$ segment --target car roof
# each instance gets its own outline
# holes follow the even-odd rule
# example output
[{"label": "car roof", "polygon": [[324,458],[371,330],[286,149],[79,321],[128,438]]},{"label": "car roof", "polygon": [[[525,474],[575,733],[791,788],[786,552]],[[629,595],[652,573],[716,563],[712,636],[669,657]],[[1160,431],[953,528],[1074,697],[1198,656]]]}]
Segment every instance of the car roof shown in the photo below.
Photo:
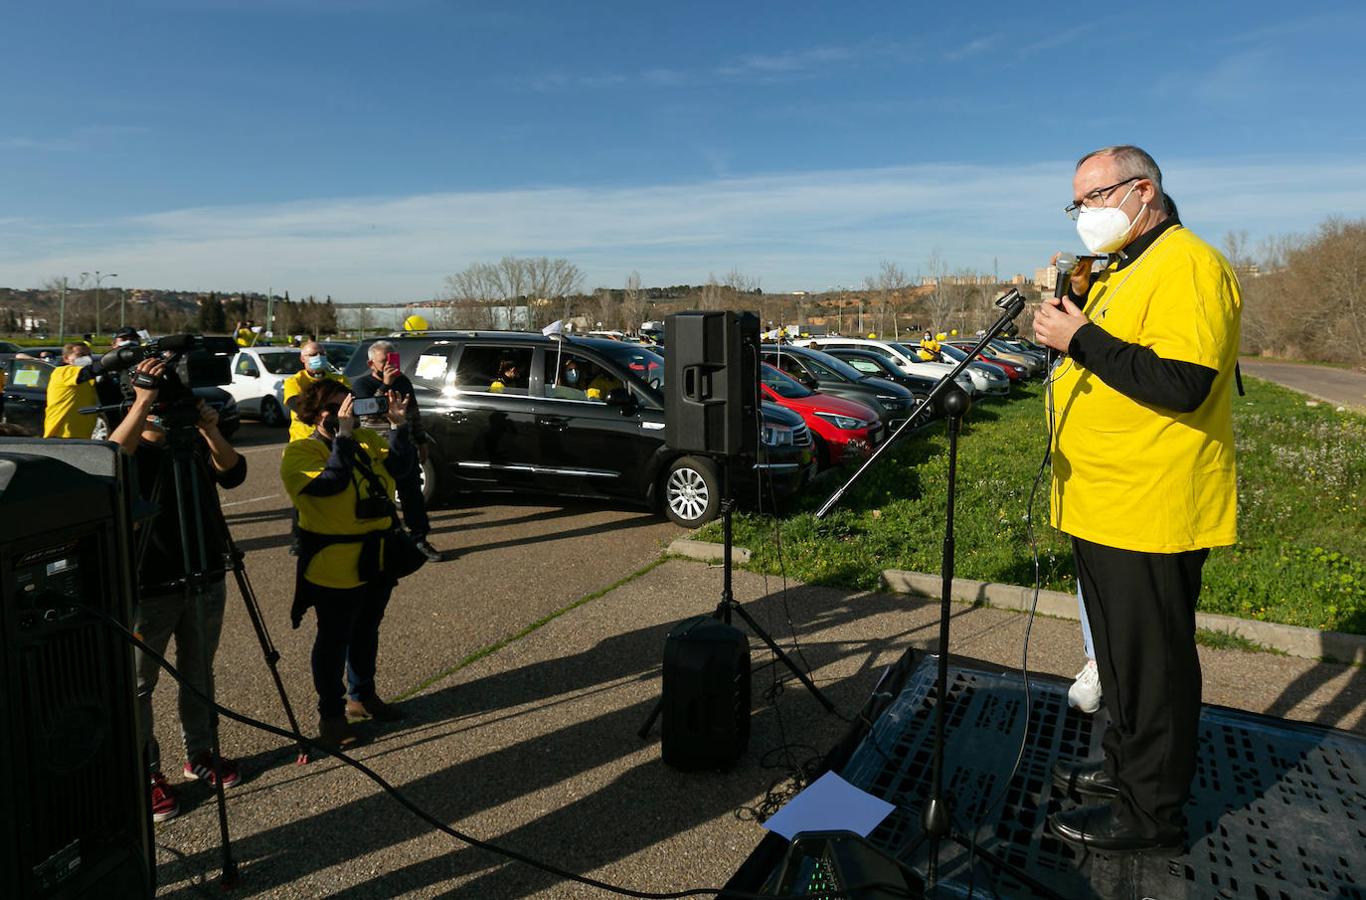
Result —
[{"label": "car roof", "polygon": [[419,333],[400,332],[367,341],[379,340],[413,342],[423,341],[480,340],[509,340],[553,346],[557,341],[562,340],[567,344],[592,348],[619,349],[623,346],[653,351],[651,345],[633,343],[610,339],[572,335],[550,336],[537,332],[494,331],[480,330],[429,330]]}]

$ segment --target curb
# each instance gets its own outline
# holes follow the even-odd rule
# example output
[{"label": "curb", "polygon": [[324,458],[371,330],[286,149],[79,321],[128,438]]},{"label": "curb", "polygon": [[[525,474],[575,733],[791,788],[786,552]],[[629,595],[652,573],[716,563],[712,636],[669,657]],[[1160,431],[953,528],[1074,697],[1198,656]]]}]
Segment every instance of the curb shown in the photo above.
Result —
[{"label": "curb", "polygon": [[[1196,613],[1196,627],[1235,635],[1294,657],[1325,660],[1366,666],[1366,636],[1253,620],[1211,613]],[[1034,591],[1029,587],[955,578],[950,598],[957,602],[1025,612],[1031,608]],[[881,573],[881,581],[889,591],[938,599],[942,586],[941,575],[889,569]],[[1039,590],[1037,612],[1058,618],[1079,620],[1075,594],[1048,590]],[[722,544],[680,538],[669,545],[668,552],[676,556],[707,562],[720,562],[723,552]],[[751,559],[751,550],[733,546],[733,562],[743,564]]]},{"label": "curb", "polygon": [[[1366,636],[1335,632],[1208,613],[1196,613],[1196,627],[1237,635],[1261,645],[1296,657],[1329,660],[1359,665],[1366,664]],[[954,578],[951,598],[959,602],[1027,612],[1032,604],[1034,588]],[[883,570],[881,579],[890,591],[937,598],[942,590],[942,576],[899,570]],[[1039,613],[1065,619],[1079,620],[1075,594],[1040,589],[1038,604]]]},{"label": "curb", "polygon": [[[688,539],[676,539],[668,546],[667,552],[673,555],[706,562],[722,562],[724,549],[722,544]],[[748,563],[752,557],[749,549],[732,546],[732,562],[739,564]]]}]

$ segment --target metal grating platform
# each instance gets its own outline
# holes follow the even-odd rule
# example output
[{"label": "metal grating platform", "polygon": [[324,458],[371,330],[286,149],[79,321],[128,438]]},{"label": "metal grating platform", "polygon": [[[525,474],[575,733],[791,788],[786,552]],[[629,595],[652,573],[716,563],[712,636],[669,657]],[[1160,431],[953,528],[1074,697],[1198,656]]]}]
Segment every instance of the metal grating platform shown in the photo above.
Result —
[{"label": "metal grating platform", "polygon": [[[1104,719],[1077,713],[1066,706],[1066,683],[1031,677],[1032,713],[1029,737],[1020,768],[997,812],[977,832],[979,844],[1067,897],[1240,898],[1283,900],[1317,897],[1366,899],[1366,739],[1348,733],[1215,707],[1203,707],[1198,768],[1186,813],[1192,845],[1186,856],[1085,857],[1046,832],[1046,816],[1075,802],[1053,787],[1050,774],[1056,760],[1098,758]],[[925,848],[907,856],[908,845],[919,833],[920,806],[929,789],[936,657],[926,655],[840,772],[851,783],[899,805],[869,839],[924,872]],[[1019,676],[950,666],[945,781],[959,825],[966,830],[998,792],[1013,763],[1023,719],[1024,694]],[[940,847],[941,894],[966,896],[969,879],[967,853],[947,842]],[[974,897],[1034,897],[1023,885],[976,862]]]}]

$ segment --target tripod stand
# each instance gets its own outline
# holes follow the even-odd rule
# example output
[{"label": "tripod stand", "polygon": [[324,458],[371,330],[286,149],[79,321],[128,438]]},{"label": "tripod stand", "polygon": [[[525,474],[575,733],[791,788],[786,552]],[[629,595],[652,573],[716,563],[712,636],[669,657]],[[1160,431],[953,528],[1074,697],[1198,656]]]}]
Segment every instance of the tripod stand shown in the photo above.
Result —
[{"label": "tripod stand", "polygon": [[[210,585],[232,571],[293,733],[299,737],[301,733],[277,668],[280,654],[273,644],[245,570],[244,555],[233,542],[218,502],[206,505],[203,491],[216,491],[202,454],[197,450],[201,438],[194,424],[185,421],[167,428],[165,457],[160,461],[149,499],[161,509],[156,515],[167,515],[168,494],[174,498],[175,522],[178,527],[182,574],[170,584],[178,585],[186,606],[193,606],[196,627],[201,636],[207,634],[206,604]],[[233,858],[226,809],[216,713],[210,710],[209,725],[212,780],[216,797],[223,862],[220,884],[227,889],[237,882],[237,866]],[[155,521],[144,522],[136,552],[136,569],[141,573],[156,532]],[[214,696],[211,653],[203,651],[201,675],[206,695]],[[224,548],[218,560],[213,560],[209,528],[217,541],[215,546]],[[168,419],[188,418],[183,410],[170,409]],[[307,762],[307,756],[300,742],[297,762]]]},{"label": "tripod stand", "polygon": [[[723,524],[723,583],[721,599],[711,616],[729,625],[733,614],[738,615],[755,635],[767,645],[781,663],[787,667],[821,704],[829,712],[836,712],[836,707],[815,684],[810,678],[778,645],[734,597],[732,587],[733,516],[734,502],[730,492],[730,459],[723,459],[721,464],[722,498],[720,505]],[[663,709],[663,699],[657,701],[647,719],[637,733],[640,738],[645,739]]]}]

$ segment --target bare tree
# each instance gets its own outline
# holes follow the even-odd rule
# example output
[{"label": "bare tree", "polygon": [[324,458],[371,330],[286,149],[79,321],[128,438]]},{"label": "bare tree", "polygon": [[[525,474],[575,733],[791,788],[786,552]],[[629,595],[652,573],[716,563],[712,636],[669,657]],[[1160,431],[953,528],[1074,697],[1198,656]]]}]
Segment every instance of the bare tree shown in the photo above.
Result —
[{"label": "bare tree", "polygon": [[715,310],[723,308],[724,293],[722,285],[717,281],[714,274],[709,274],[708,280],[701,289],[699,307],[704,310]]},{"label": "bare tree", "polygon": [[641,280],[638,272],[632,271],[628,277],[623,291],[622,310],[629,331],[637,333],[645,319],[645,303],[646,297],[641,287]]}]

